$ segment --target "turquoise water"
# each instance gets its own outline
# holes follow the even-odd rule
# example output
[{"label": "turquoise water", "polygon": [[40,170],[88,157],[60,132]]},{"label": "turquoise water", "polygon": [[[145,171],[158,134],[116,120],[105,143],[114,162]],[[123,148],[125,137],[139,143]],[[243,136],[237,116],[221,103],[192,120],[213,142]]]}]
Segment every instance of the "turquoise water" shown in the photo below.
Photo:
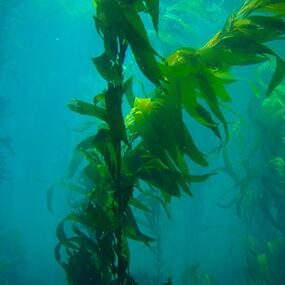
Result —
[{"label": "turquoise water", "polygon": [[[75,145],[96,130],[96,123],[88,117],[71,112],[67,106],[74,98],[92,103],[93,96],[103,90],[106,85],[95,69],[91,59],[101,53],[103,48],[102,42],[96,32],[93,17],[95,10],[92,1],[58,0],[43,1],[37,0],[10,1],[0,0],[0,181],[0,253],[0,285],[68,285],[64,271],[54,258],[54,249],[57,244],[56,227],[71,210],[72,191],[63,186]],[[186,195],[174,199],[169,207],[170,221],[162,206],[156,206],[156,220],[150,221],[153,227],[149,228],[142,223],[142,228],[160,238],[151,249],[134,241],[130,241],[131,257],[130,270],[139,284],[161,284],[171,277],[175,285],[233,284],[240,285],[284,285],[284,246],[274,247],[276,240],[284,241],[285,217],[282,210],[285,205],[283,177],[283,160],[284,120],[282,96],[285,96],[285,85],[281,84],[279,89],[281,106],[267,113],[262,109],[265,90],[275,64],[263,63],[257,66],[234,68],[233,72],[239,81],[228,87],[233,101],[225,112],[230,131],[230,140],[223,149],[219,150],[219,143],[215,136],[192,119],[186,120],[200,149],[209,157],[209,170],[218,173],[206,181],[192,186],[193,198]],[[143,15],[153,46],[165,58],[179,47],[202,47],[224,24],[228,15],[241,6],[243,1],[183,1],[179,9],[174,9],[180,1],[165,0],[161,2],[160,36],[158,40],[147,15]],[[138,82],[134,87],[135,92],[142,93],[141,83],[147,93],[153,86],[143,76],[129,52],[124,73],[137,77]],[[279,192],[272,197],[265,196],[263,191],[275,183]],[[270,45],[284,57],[284,42],[278,41]],[[237,177],[230,176],[225,157],[229,159]],[[250,273],[265,276],[249,281]],[[124,115],[130,110],[125,100],[123,104]],[[198,167],[190,163],[191,169],[201,171]],[[57,183],[55,192],[49,189]],[[219,282],[210,281],[210,276]],[[270,247],[275,255],[271,257]],[[269,207],[271,214],[265,212]],[[200,281],[194,280],[199,275]],[[272,113],[279,117],[274,119]]]}]

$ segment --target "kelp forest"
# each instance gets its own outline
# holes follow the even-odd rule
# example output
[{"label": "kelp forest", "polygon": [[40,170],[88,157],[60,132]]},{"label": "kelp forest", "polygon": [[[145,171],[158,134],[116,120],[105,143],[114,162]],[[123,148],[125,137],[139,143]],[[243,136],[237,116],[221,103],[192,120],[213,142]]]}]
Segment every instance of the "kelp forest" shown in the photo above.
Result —
[{"label": "kelp forest", "polygon": [[0,285],[257,285],[285,285],[285,0],[109,0],[52,0],[48,1],[32,0],[15,1],[0,0],[0,213]]}]

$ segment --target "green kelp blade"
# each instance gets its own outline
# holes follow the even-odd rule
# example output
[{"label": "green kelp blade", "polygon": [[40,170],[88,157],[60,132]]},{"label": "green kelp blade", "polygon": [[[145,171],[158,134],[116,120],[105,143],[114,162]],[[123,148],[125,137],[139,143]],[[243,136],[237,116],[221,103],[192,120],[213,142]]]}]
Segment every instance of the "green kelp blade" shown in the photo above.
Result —
[{"label": "green kelp blade", "polygon": [[128,5],[120,8],[120,13],[122,17],[122,26],[119,28],[121,29],[123,34],[131,45],[144,50],[155,55],[157,55],[157,53],[153,48],[150,43],[147,32],[145,28],[144,24],[141,18],[134,8],[134,7]]},{"label": "green kelp blade", "polygon": [[148,12],[150,15],[152,19],[153,25],[157,34],[158,34],[159,15],[159,0],[145,0]]},{"label": "green kelp blade", "polygon": [[184,124],[184,128],[181,131],[183,138],[185,142],[184,147],[184,153],[193,161],[199,165],[206,167],[208,166],[208,162],[203,153],[199,150],[194,141],[190,133],[187,129],[185,125]]},{"label": "green kelp blade", "polygon": [[68,103],[69,110],[70,109],[75,112],[84,115],[86,115],[95,117],[104,121],[106,121],[106,110],[103,109],[93,104],[90,104],[79,100],[73,99],[71,103],[69,105]]},{"label": "green kelp blade", "polygon": [[285,75],[285,62],[278,56],[276,56],[276,68],[274,73],[267,90],[266,95],[267,96],[269,96],[275,89],[283,80]]},{"label": "green kelp blade", "polygon": [[207,66],[211,67],[228,68],[234,65],[244,66],[245,65],[257,64],[263,62],[268,59],[262,55],[257,55],[252,52],[239,52],[237,51],[233,52],[226,46],[214,46],[216,47],[205,48],[199,49],[199,53]]},{"label": "green kelp blade", "polygon": [[97,57],[92,59],[93,62],[96,67],[97,70],[102,77],[107,81],[116,83],[120,81],[120,74],[118,65],[112,61],[108,54],[105,51],[103,54]]},{"label": "green kelp blade", "polygon": [[258,27],[262,27],[262,32],[267,34],[265,34],[263,36],[267,42],[268,41],[272,39],[278,39],[278,37],[285,33],[285,24],[284,20],[276,17],[270,17],[259,15],[257,16],[251,16],[248,18],[252,24],[253,24]]},{"label": "green kelp blade", "polygon": [[65,269],[66,267],[66,265],[62,259],[61,251],[62,245],[60,242],[58,243],[57,244],[54,249],[54,256],[56,261]]},{"label": "green kelp blade", "polygon": [[[139,15],[138,12],[147,10],[142,1],[123,1],[119,2],[114,0],[111,0],[102,5],[105,15],[108,20],[106,20],[113,29],[112,34],[119,39],[130,45],[132,49],[139,68],[147,78],[155,84],[159,84],[159,79],[155,78],[159,71],[156,61],[155,56],[157,54],[150,44],[144,24]],[[107,29],[105,34],[110,32]],[[113,47],[113,54],[115,50]]]},{"label": "green kelp blade", "polygon": [[74,213],[69,215],[66,219],[66,220],[77,223],[86,227],[90,229],[103,231],[105,232],[109,232],[114,230],[118,226],[118,222],[115,218],[111,216],[101,207],[97,205],[95,206],[91,204],[90,204],[87,209],[79,213]]},{"label": "green kelp blade", "polygon": [[270,12],[274,14],[276,14],[276,16],[281,17],[285,16],[285,3],[282,1],[276,1],[274,4],[274,1],[270,1],[272,2],[267,5],[258,9],[259,11],[264,12]]},{"label": "green kelp blade", "polygon": [[196,108],[196,110],[199,115],[203,120],[203,125],[207,127],[216,135],[218,139],[222,140],[222,136],[218,127],[218,125],[212,118],[211,114],[200,104],[198,104]]},{"label": "green kelp blade", "polygon": [[200,183],[204,182],[210,178],[211,177],[218,174],[216,173],[218,172],[212,172],[210,173],[198,175],[190,175],[186,176],[189,181],[189,182],[194,183]]},{"label": "green kelp blade", "polygon": [[222,152],[222,153],[224,165],[222,169],[225,173],[229,175],[229,177],[230,177],[235,181],[239,180],[239,176],[235,170],[227,152],[224,148]]},{"label": "green kelp blade", "polygon": [[173,171],[172,171],[163,163],[158,159],[153,159],[141,166],[137,173],[137,177],[147,182],[147,183],[156,187],[161,191],[169,194],[169,195],[178,197],[181,196],[179,185],[179,180],[180,178],[178,174],[174,175]]},{"label": "green kelp blade", "polygon": [[115,169],[117,164],[116,157],[116,153],[112,143],[112,139],[111,135],[110,130],[104,129],[100,129],[95,136],[93,141],[94,145],[95,148],[102,154],[111,174]]},{"label": "green kelp blade", "polygon": [[68,181],[64,181],[64,180],[52,184],[48,189],[46,193],[46,203],[48,211],[52,214],[54,213],[54,197],[56,189],[56,188],[60,187],[65,188],[73,192],[84,195],[84,193],[85,195],[87,190],[81,185],[76,184]]},{"label": "green kelp blade", "polygon": [[[118,43],[118,39],[116,33],[113,31],[111,30],[107,33],[105,33],[104,38],[104,44],[105,52],[108,57],[109,58],[105,60],[110,60],[111,62],[111,63],[116,61],[119,51]],[[118,70],[113,70],[116,72],[118,72]],[[112,69],[113,69],[112,65],[111,68]],[[108,75],[106,76],[110,77]],[[108,74],[108,72],[106,73]]]},{"label": "green kelp blade", "polygon": [[207,104],[213,113],[220,121],[223,125],[227,139],[229,138],[228,127],[227,121],[226,120],[222,112],[221,111],[219,102],[217,96],[213,87],[209,81],[206,74],[204,73],[205,74],[200,73],[197,77],[197,81],[199,85],[201,92],[202,95]]},{"label": "green kelp blade", "polygon": [[144,25],[140,17],[133,7],[129,7],[123,10],[124,16],[124,20],[122,28],[123,32],[131,47],[137,63],[139,67],[142,72],[150,81],[159,86],[163,78],[162,74],[155,57],[157,54],[150,44]]},{"label": "green kelp blade", "polygon": [[259,274],[265,278],[265,280],[269,280],[268,281],[272,279],[272,273],[271,273],[269,257],[265,254],[258,254],[257,259],[257,261],[258,269],[257,269]]},{"label": "green kelp blade", "polygon": [[163,81],[163,77],[161,71],[153,53],[144,50],[138,46],[130,44],[137,63],[142,73],[153,83],[158,86],[161,86],[161,81]]},{"label": "green kelp blade", "polygon": [[157,200],[162,206],[163,207],[168,218],[171,220],[171,216],[166,204],[162,198],[156,195],[149,192],[143,190],[139,187],[137,187],[143,194],[152,198],[155,200]]},{"label": "green kelp blade", "polygon": [[225,86],[220,79],[210,72],[208,74],[208,78],[209,82],[211,85],[217,97],[221,99],[222,101],[227,103],[232,102],[232,99],[227,91]]},{"label": "green kelp blade", "polygon": [[71,160],[68,166],[68,173],[66,178],[69,179],[73,178],[74,176],[77,172],[80,166],[84,159],[84,157],[80,151],[75,150],[72,155],[72,156]]},{"label": "green kelp blade", "polygon": [[66,221],[65,219],[57,226],[56,230],[56,234],[57,238],[60,242],[62,242],[68,238],[65,232],[64,226]]},{"label": "green kelp blade", "polygon": [[131,108],[134,106],[135,98],[135,96],[132,89],[133,83],[133,77],[130,77],[129,79],[124,82],[123,87],[124,93],[127,99],[128,103]]},{"label": "green kelp blade", "polygon": [[151,212],[151,210],[143,203],[138,199],[133,197],[133,198],[130,199],[129,203],[131,206],[146,212]]},{"label": "green kelp blade", "polygon": [[90,251],[94,253],[98,253],[99,251],[99,247],[97,243],[92,238],[82,231],[79,227],[74,224],[72,226],[72,230],[77,236],[77,243],[79,243],[83,246],[84,246],[90,250]]},{"label": "green kelp blade", "polygon": [[147,245],[149,245],[149,243],[155,241],[155,239],[141,232],[138,226],[134,215],[130,207],[128,207],[126,211],[126,216],[124,217],[123,230],[127,238],[145,243]]},{"label": "green kelp blade", "polygon": [[190,76],[177,82],[178,85],[176,90],[180,93],[180,97],[183,105],[188,114],[199,123],[207,127],[221,140],[222,138],[217,124],[212,118],[210,113],[198,102],[198,98],[200,94],[196,89],[196,82],[194,77]]},{"label": "green kelp blade", "polygon": [[55,184],[56,186],[65,188],[75,193],[77,193],[82,195],[86,194],[86,190],[87,191],[85,187],[79,184],[76,184],[72,182],[66,181],[61,181]]},{"label": "green kelp blade", "polygon": [[132,1],[134,3],[131,3],[135,9],[138,13],[143,12],[147,12],[147,9],[143,0],[136,0]]}]

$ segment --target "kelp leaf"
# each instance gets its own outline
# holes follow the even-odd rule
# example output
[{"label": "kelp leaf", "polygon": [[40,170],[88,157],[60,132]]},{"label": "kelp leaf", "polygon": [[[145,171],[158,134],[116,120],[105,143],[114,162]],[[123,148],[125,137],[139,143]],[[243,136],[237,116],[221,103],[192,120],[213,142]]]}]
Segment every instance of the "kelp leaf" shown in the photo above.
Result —
[{"label": "kelp leaf", "polygon": [[159,15],[159,0],[145,0],[147,8],[148,11],[151,16],[153,24],[154,27],[157,33],[158,33]]},{"label": "kelp leaf", "polygon": [[258,10],[264,12],[270,12],[275,14],[280,17],[285,16],[285,3],[281,3],[283,2],[279,3],[271,3],[265,6],[259,8]]},{"label": "kelp leaf", "polygon": [[103,109],[95,105],[91,104],[81,101],[75,99],[74,98],[70,104],[68,104],[69,109],[70,109],[73,111],[83,115],[87,115],[95,117],[100,119],[106,121],[106,111]]},{"label": "kelp leaf", "polygon": [[57,226],[56,230],[56,234],[57,238],[60,242],[62,242],[67,239],[67,235],[66,235],[64,227],[66,220],[64,220]]},{"label": "kelp leaf", "polygon": [[137,63],[140,69],[145,76],[152,82],[157,86],[161,86],[161,82],[163,79],[162,73],[156,60],[154,54],[144,50],[140,47],[139,46],[131,45],[131,47]]},{"label": "kelp leaf", "polygon": [[266,95],[267,96],[269,96],[282,81],[284,79],[285,73],[285,62],[278,56],[276,56],[276,68],[273,76],[267,90]]},{"label": "kelp leaf", "polygon": [[147,195],[151,196],[153,199],[154,197],[154,199],[159,201],[163,207],[167,216],[170,220],[172,219],[168,208],[167,207],[166,203],[159,197],[155,195],[148,193]]},{"label": "kelp leaf", "polygon": [[107,165],[112,174],[116,166],[116,156],[114,148],[112,143],[112,139],[111,135],[110,130],[104,129],[100,129],[95,136],[93,141],[94,145],[98,151],[102,154]]},{"label": "kelp leaf", "polygon": [[[186,128],[186,126],[184,126],[184,131],[185,145],[184,152],[191,160],[204,167],[206,167],[208,166],[208,162],[204,155],[197,147],[190,133]],[[183,133],[183,130],[182,131]]]},{"label": "kelp leaf", "polygon": [[122,14],[122,27],[120,27],[122,30],[127,39],[131,45],[132,46],[140,47],[142,49],[148,52],[153,54],[157,54],[156,52],[151,45],[149,41],[147,33],[143,22],[136,10],[132,6],[128,5],[127,6],[121,7],[120,13]]},{"label": "kelp leaf", "polygon": [[76,150],[73,153],[71,160],[68,166],[68,173],[66,178],[69,179],[73,177],[76,173],[80,166],[84,158],[81,152],[80,152]]},{"label": "kelp leaf", "polygon": [[76,152],[83,152],[89,149],[95,148],[95,146],[94,142],[95,136],[91,136],[89,137],[88,137],[81,141],[76,147]]},{"label": "kelp leaf", "polygon": [[115,62],[114,64],[111,59],[105,51],[102,55],[92,59],[93,62],[96,67],[97,70],[104,79],[109,82],[114,82],[116,83],[120,81],[120,74],[118,66]]},{"label": "kelp leaf", "polygon": [[229,137],[228,128],[227,122],[222,112],[221,112],[217,96],[216,97],[215,91],[213,87],[209,81],[206,74],[204,73],[205,74],[200,73],[197,77],[197,81],[202,92],[203,97],[207,103],[209,107],[216,117],[220,120],[224,127],[225,133],[227,138]]},{"label": "kelp leaf", "polygon": [[[114,61],[116,60],[118,53],[118,42],[117,37],[115,33],[111,31],[107,32],[109,33],[105,33],[104,38],[104,45],[106,56],[107,54],[106,61],[107,59],[110,63],[109,67],[111,71],[113,68],[113,66],[111,60]],[[108,77],[112,78],[113,77],[108,75]],[[117,72],[119,71],[117,70],[116,70]],[[118,75],[119,74],[115,75],[118,76]],[[94,60],[93,62],[95,63]],[[109,73],[108,71],[107,74]]]},{"label": "kelp leaf", "polygon": [[86,192],[86,188],[81,185],[76,184],[71,182],[65,181],[61,181],[57,183],[56,186],[65,188],[73,192],[80,194],[85,194]]},{"label": "kelp leaf", "polygon": [[124,21],[121,28],[125,36],[129,42],[137,63],[140,69],[145,76],[156,85],[160,86],[160,82],[163,78],[160,69],[156,60],[155,55],[157,54],[150,44],[144,25],[140,17],[133,7],[128,6],[125,8],[123,8]]},{"label": "kelp leaf", "polygon": [[182,196],[181,195],[179,187],[179,183],[181,179],[181,175],[178,173],[166,168],[157,167],[156,165],[154,166],[149,165],[148,167],[142,167],[137,173],[137,177],[147,182],[147,183],[156,187],[163,193],[166,193],[172,196],[178,197]]},{"label": "kelp leaf", "polygon": [[151,212],[151,211],[146,205],[136,198],[131,198],[129,202],[130,205],[136,208],[147,212]]},{"label": "kelp leaf", "polygon": [[128,103],[131,108],[134,106],[135,96],[132,89],[133,83],[133,77],[131,77],[126,81],[124,82],[123,87],[124,93],[127,99]]},{"label": "kelp leaf", "polygon": [[265,254],[259,254],[257,257],[257,262],[259,269],[259,273],[263,276],[268,280],[270,280],[271,274],[269,259],[267,255]]},{"label": "kelp leaf", "polygon": [[222,140],[222,136],[218,127],[218,125],[212,118],[210,113],[200,104],[198,104],[196,108],[196,110],[199,115],[204,121],[203,125],[204,125],[210,129],[211,129],[214,134],[221,140]]},{"label": "kelp leaf", "polygon": [[109,232],[115,229],[118,225],[118,223],[110,217],[107,214],[102,207],[98,206],[99,205],[94,206],[90,204],[87,209],[84,209],[84,211],[78,214],[72,213],[74,214],[69,215],[66,219],[67,220],[86,226],[86,227],[94,230],[94,228],[98,230],[103,231]]},{"label": "kelp leaf", "polygon": [[151,242],[155,241],[155,239],[146,235],[140,231],[135,218],[131,209],[128,207],[126,211],[126,216],[125,216],[123,228],[124,228],[124,232],[127,238],[138,241],[143,242],[147,245]]},{"label": "kelp leaf", "polygon": [[191,183],[200,183],[204,182],[210,178],[211,177],[217,174],[216,172],[214,172],[210,173],[201,175],[191,175],[187,176],[187,177]]}]

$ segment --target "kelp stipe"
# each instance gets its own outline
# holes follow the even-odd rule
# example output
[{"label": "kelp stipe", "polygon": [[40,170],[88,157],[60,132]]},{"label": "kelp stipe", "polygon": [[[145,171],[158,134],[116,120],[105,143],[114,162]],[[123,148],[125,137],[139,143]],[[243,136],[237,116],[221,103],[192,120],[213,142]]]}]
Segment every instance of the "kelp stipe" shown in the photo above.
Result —
[{"label": "kelp stipe", "polygon": [[[140,12],[150,13],[156,32],[158,29],[159,1],[133,1],[97,0],[96,7],[95,25],[104,43],[105,52],[92,60],[98,72],[107,82],[106,90],[94,97],[93,104],[75,100],[69,105],[70,109],[81,114],[95,117],[104,123],[96,134],[82,141],[76,148],[83,155],[88,163],[81,174],[93,185],[85,195],[85,203],[67,216],[57,229],[58,245],[55,251],[57,260],[64,267],[70,285],[107,284],[138,284],[129,274],[130,254],[128,246],[128,238],[149,244],[156,239],[143,234],[139,228],[132,208],[144,210],[148,207],[135,198],[137,192],[153,197],[166,208],[174,197],[180,197],[183,192],[192,195],[190,188],[191,183],[202,183],[215,173],[193,176],[186,162],[187,157],[200,167],[207,167],[208,163],[205,155],[200,151],[184,121],[183,110],[200,124],[208,128],[223,143],[223,137],[229,138],[228,125],[221,107],[232,100],[224,86],[235,81],[229,72],[232,66],[254,64],[268,60],[268,56],[276,57],[277,67],[266,94],[271,93],[284,77],[284,61],[264,43],[280,38],[284,35],[283,22],[284,12],[277,10],[276,1],[247,1],[240,11],[229,18],[223,30],[219,33],[201,49],[181,48],[165,59],[161,58],[151,45]],[[131,90],[133,78],[126,79],[123,72],[123,66],[129,46],[141,71],[155,86],[155,95],[150,98],[136,98]],[[122,115],[122,102],[124,94],[132,109],[125,120]],[[151,191],[144,190],[141,181],[148,186]],[[266,16],[258,13],[265,10],[269,12]],[[256,32],[260,32],[260,37],[255,38]],[[219,129],[221,123],[224,133]],[[69,224],[69,229],[64,228]],[[167,284],[172,284],[170,279]]]}]

